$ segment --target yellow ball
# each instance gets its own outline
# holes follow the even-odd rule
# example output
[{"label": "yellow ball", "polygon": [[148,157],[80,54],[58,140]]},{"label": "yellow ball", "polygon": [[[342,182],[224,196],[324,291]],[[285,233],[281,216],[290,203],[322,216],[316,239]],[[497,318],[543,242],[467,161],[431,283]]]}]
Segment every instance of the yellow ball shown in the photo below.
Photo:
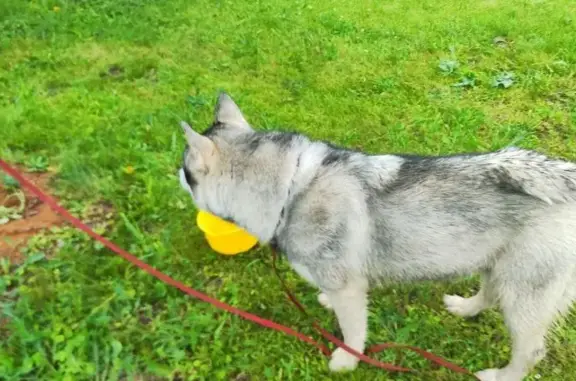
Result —
[{"label": "yellow ball", "polygon": [[233,255],[248,251],[257,244],[258,239],[234,224],[224,220],[205,211],[200,210],[197,216],[197,224],[201,231],[203,231],[208,242],[211,248],[220,254],[229,255]]}]

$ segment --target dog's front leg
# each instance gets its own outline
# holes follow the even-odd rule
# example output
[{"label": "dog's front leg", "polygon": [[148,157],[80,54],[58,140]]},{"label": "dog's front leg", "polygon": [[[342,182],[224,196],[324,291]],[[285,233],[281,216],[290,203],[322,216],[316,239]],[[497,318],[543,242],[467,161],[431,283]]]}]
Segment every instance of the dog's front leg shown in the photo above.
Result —
[{"label": "dog's front leg", "polygon": [[[345,344],[363,354],[367,333],[367,283],[362,281],[351,281],[344,288],[337,290],[323,291],[335,312],[343,335]],[[332,355],[329,366],[330,370],[335,371],[353,370],[357,367],[358,359],[341,348],[337,348]]]}]

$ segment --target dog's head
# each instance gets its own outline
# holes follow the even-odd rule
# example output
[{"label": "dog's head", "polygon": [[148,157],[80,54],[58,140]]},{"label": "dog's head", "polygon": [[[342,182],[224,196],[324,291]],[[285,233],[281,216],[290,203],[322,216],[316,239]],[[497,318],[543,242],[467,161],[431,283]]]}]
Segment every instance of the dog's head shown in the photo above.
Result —
[{"label": "dog's head", "polygon": [[252,129],[233,100],[227,94],[221,93],[215,108],[214,119],[211,127],[201,134],[195,131],[185,122],[181,122],[187,144],[183,156],[183,160],[180,172],[181,185],[190,193],[196,205],[200,208],[225,218],[232,218],[226,207],[227,193],[234,191],[234,170],[235,164],[245,162],[242,151],[237,148],[238,143],[254,133]]},{"label": "dog's head", "polygon": [[210,128],[201,134],[195,131],[185,122],[181,123],[187,143],[180,172],[180,182],[183,188],[190,193],[197,207],[225,219],[232,221],[256,235],[263,241],[270,239],[276,222],[284,201],[283,193],[289,184],[289,142],[282,142],[270,136],[281,136],[254,131],[244,117],[240,109],[230,97],[223,93],[219,97],[214,114],[214,120]]}]

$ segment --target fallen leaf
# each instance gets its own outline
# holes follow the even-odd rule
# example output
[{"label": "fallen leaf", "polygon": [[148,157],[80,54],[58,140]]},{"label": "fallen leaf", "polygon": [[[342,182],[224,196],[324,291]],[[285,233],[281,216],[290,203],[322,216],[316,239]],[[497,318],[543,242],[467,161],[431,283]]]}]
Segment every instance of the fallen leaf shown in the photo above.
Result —
[{"label": "fallen leaf", "polygon": [[445,60],[441,60],[440,64],[438,66],[439,68],[443,73],[448,75],[454,73],[458,67],[458,63],[456,60],[446,59]]},{"label": "fallen leaf", "polygon": [[493,44],[497,46],[502,48],[506,48],[509,44],[507,39],[503,36],[498,36],[493,39]]},{"label": "fallen leaf", "polygon": [[464,76],[459,82],[452,85],[454,87],[471,88],[475,86],[476,85],[475,81],[476,82],[475,78],[472,76]]},{"label": "fallen leaf", "polygon": [[514,73],[510,72],[503,72],[499,74],[493,79],[492,83],[493,87],[498,87],[507,88],[511,87],[514,83],[515,76]]}]

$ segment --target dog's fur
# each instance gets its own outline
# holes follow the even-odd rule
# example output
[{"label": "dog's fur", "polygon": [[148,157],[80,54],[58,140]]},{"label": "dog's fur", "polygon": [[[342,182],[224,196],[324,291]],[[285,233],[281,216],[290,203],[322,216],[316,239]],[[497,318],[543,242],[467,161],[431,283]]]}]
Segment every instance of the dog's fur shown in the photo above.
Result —
[{"label": "dog's fur", "polygon": [[[492,153],[431,157],[404,155],[371,155],[337,148],[324,142],[313,141],[302,135],[279,132],[257,132],[251,128],[232,99],[222,93],[216,107],[214,125],[201,135],[183,123],[188,144],[180,174],[182,186],[189,191],[198,207],[242,226],[265,243],[275,244],[285,255],[298,273],[320,289],[319,302],[335,311],[347,345],[361,352],[365,349],[367,330],[367,293],[370,285],[384,281],[432,280],[474,273],[483,274],[480,292],[469,299],[447,294],[444,300],[448,311],[461,316],[472,316],[497,303],[503,312],[513,341],[512,358],[505,368],[483,370],[476,375],[484,381],[520,381],[545,354],[545,335],[558,316],[566,312],[576,298],[576,165],[522,149],[505,149]],[[334,371],[356,368],[357,358],[338,348],[328,366]]]}]

